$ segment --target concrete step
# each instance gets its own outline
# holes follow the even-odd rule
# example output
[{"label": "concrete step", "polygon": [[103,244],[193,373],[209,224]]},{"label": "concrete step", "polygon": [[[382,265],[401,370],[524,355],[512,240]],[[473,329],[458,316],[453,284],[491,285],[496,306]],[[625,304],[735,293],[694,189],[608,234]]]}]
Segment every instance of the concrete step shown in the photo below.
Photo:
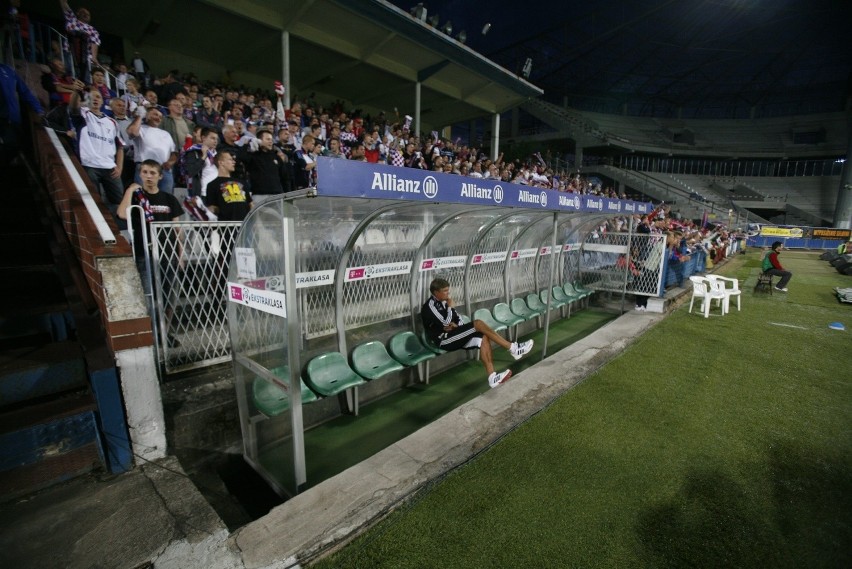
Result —
[{"label": "concrete step", "polygon": [[101,464],[101,451],[96,422],[96,406],[92,396],[87,389],[0,413],[0,498],[7,499],[35,491],[90,471]]},{"label": "concrete step", "polygon": [[19,405],[29,400],[41,398],[86,387],[88,382],[82,350],[76,342],[55,342],[34,348],[28,347],[7,350],[0,354],[0,409],[15,405]]}]

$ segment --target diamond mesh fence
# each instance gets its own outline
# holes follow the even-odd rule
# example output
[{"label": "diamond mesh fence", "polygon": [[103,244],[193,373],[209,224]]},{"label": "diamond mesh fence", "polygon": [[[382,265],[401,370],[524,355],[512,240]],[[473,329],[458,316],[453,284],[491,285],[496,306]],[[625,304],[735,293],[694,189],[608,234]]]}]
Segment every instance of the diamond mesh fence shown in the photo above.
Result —
[{"label": "diamond mesh fence", "polygon": [[662,257],[665,246],[665,241],[662,235],[614,232],[604,232],[596,230],[588,234],[583,243],[582,256],[580,260],[585,285],[600,291],[619,292],[628,291],[633,293],[652,296],[658,294],[662,275]]},{"label": "diamond mesh fence", "polygon": [[236,233],[241,225],[237,222],[160,222],[151,224],[154,300],[159,327],[160,353],[167,373],[229,360],[230,356],[230,340],[226,326],[225,288],[227,269]]},{"label": "diamond mesh fence", "polygon": [[409,240],[409,233],[413,237],[421,234],[422,224],[388,220],[380,218],[373,221],[364,231],[349,259],[343,289],[343,313],[345,330],[351,329],[408,316],[411,311],[409,297],[412,264],[419,244]]}]

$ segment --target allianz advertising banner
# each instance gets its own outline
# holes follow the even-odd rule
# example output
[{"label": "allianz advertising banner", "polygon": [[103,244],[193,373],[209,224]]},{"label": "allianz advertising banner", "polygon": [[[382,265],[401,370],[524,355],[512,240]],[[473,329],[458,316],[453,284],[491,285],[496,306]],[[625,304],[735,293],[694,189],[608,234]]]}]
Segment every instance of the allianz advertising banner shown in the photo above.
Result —
[{"label": "allianz advertising banner", "polygon": [[325,196],[382,199],[393,199],[489,206],[519,207],[531,209],[571,212],[593,212],[619,214],[645,214],[654,210],[651,203],[606,198],[597,196],[574,194],[492,180],[487,180],[423,170],[320,157],[317,166],[318,194]]}]

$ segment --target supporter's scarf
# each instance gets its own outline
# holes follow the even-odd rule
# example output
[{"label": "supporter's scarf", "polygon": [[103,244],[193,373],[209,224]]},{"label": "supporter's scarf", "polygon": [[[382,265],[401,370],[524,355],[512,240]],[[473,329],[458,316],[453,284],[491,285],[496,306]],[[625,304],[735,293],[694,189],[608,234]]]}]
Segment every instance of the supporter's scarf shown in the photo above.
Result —
[{"label": "supporter's scarf", "polygon": [[138,204],[143,209],[145,216],[146,222],[153,222],[154,218],[149,201],[141,187],[139,187],[135,190],[134,194],[137,198]]}]

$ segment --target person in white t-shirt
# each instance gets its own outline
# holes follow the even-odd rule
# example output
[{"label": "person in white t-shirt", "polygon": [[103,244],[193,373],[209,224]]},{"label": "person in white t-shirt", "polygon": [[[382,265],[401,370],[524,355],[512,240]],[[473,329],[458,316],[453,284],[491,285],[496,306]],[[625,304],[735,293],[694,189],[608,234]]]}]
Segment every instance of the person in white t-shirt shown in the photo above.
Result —
[{"label": "person in white t-shirt", "polygon": [[136,163],[136,183],[140,183],[139,172],[140,164],[146,160],[154,160],[161,164],[163,169],[162,176],[158,185],[159,190],[173,195],[174,189],[173,169],[178,157],[175,145],[171,135],[160,127],[163,119],[163,113],[156,107],[146,111],[145,107],[139,106],[136,110],[136,116],[133,122],[126,130],[131,139],[134,147],[134,159]]},{"label": "person in white t-shirt", "polygon": [[105,115],[101,110],[103,103],[102,95],[95,87],[89,91],[86,104],[81,106],[79,94],[75,92],[71,96],[69,107],[72,124],[76,131],[80,161],[92,181],[109,207],[114,213],[124,194],[121,178],[123,162],[123,144],[120,137],[119,129],[114,119]]}]

